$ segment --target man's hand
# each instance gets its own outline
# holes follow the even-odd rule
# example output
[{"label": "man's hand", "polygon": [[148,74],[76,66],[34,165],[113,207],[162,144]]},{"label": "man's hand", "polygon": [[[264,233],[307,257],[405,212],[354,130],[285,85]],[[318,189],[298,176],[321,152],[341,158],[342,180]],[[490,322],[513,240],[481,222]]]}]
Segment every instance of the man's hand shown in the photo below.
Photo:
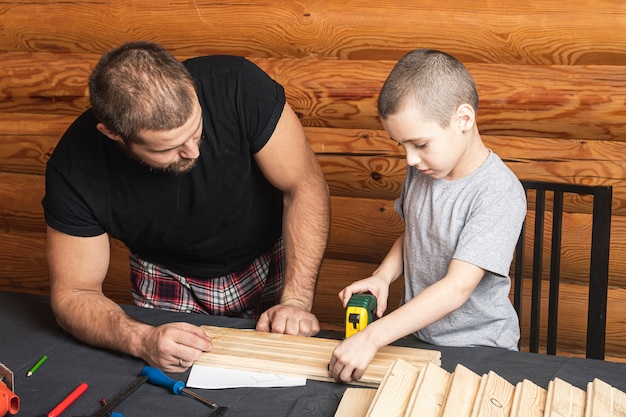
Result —
[{"label": "man's hand", "polygon": [[189,323],[179,322],[177,323],[168,323],[157,327],[153,327],[144,335],[143,342],[144,350],[141,356],[149,365],[156,367],[166,372],[182,372],[188,369],[202,353],[212,350],[212,342],[209,336],[199,327]]},{"label": "man's hand", "polygon": [[320,326],[316,317],[309,311],[296,306],[283,303],[273,306],[261,315],[257,323],[256,329],[259,331],[285,334],[303,336],[315,336],[320,330]]}]

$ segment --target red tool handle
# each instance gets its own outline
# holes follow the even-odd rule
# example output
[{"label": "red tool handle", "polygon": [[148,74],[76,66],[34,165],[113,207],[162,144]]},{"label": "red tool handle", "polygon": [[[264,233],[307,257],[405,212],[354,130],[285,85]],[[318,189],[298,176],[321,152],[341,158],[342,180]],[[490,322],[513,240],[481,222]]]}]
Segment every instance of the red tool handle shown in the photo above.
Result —
[{"label": "red tool handle", "polygon": [[87,384],[83,382],[63,400],[51,411],[47,415],[47,417],[57,417],[70,405],[87,390],[88,386]]},{"label": "red tool handle", "polygon": [[8,413],[12,415],[17,414],[20,409],[20,399],[14,392],[9,389],[5,383],[0,381],[0,416],[3,416]]}]

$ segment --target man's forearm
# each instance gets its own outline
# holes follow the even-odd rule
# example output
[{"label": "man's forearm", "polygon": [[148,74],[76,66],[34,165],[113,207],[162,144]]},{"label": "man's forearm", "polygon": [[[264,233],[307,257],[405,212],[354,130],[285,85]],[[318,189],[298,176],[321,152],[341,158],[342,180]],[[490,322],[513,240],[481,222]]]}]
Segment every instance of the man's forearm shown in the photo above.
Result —
[{"label": "man's forearm", "polygon": [[126,314],[116,303],[105,297],[102,293],[87,291],[74,290],[52,295],[52,307],[58,323],[66,331],[78,339],[90,345],[122,352],[137,357],[142,357],[142,336],[152,327],[146,324],[137,321]]},{"label": "man's forearm", "polygon": [[286,303],[296,303],[306,310],[311,311],[317,278],[328,240],[330,217],[330,205],[327,186],[322,176],[319,180],[302,187],[292,195],[285,194],[285,208],[283,224],[283,233],[285,248],[286,265],[284,290],[281,302]]}]

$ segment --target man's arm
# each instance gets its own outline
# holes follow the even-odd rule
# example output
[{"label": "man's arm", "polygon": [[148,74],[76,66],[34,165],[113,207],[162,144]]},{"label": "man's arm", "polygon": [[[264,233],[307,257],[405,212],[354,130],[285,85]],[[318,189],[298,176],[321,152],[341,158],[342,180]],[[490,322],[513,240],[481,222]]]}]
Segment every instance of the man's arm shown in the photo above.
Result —
[{"label": "man's arm", "polygon": [[257,326],[257,330],[300,335],[315,335],[319,330],[319,323],[311,313],[317,277],[327,243],[329,228],[330,206],[328,188],[320,166],[305,136],[304,131],[297,117],[289,105],[285,104],[283,112],[275,130],[268,142],[255,156],[256,160],[267,179],[284,193],[283,233],[286,258],[285,285],[280,305],[273,307],[262,315]]},{"label": "man's arm", "polygon": [[142,323],[127,315],[118,305],[103,294],[102,285],[109,267],[110,255],[109,237],[105,234],[93,237],[78,237],[68,235],[48,227],[47,232],[47,254],[50,276],[52,309],[60,326],[69,333],[88,344],[122,352],[141,358],[150,364],[166,371],[177,372],[187,368],[198,357],[200,353],[211,349],[210,339],[199,327],[186,323],[172,323],[157,327]]}]

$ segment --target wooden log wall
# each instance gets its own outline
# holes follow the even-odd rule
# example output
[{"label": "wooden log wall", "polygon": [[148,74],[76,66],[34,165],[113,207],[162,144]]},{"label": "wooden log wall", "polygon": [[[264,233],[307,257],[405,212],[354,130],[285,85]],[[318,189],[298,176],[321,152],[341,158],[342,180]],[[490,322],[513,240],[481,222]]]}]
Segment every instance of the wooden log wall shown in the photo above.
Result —
[{"label": "wooden log wall", "polygon": [[[626,4],[621,0],[579,0],[567,3],[556,0],[457,2],[348,0],[236,1],[102,1],[24,2],[0,0],[0,283],[0,289],[38,293],[49,291],[45,256],[45,226],[40,202],[44,192],[44,166],[58,139],[74,118],[88,107],[86,78],[102,53],[126,41],[142,39],[162,43],[181,59],[204,54],[235,54],[248,57],[285,86],[289,102],[297,112],[322,165],[332,193],[332,232],[316,295],[314,311],[325,325],[342,325],[343,312],[335,294],[348,283],[371,274],[403,227],[393,208],[393,200],[399,195],[405,168],[404,154],[383,132],[375,110],[378,91],[395,62],[408,51],[422,47],[441,49],[461,59],[473,74],[482,100],[477,120],[486,144],[499,154],[520,178],[584,184],[611,184],[614,188],[608,317],[607,356],[626,359],[626,164]],[[579,199],[566,201],[565,235],[563,313],[559,350],[576,354],[584,347],[585,269],[589,260],[585,240],[590,226],[589,201]],[[119,302],[130,302],[126,249],[120,242],[113,241],[113,259],[104,291]],[[393,286],[394,307],[401,295],[402,283]]]}]

